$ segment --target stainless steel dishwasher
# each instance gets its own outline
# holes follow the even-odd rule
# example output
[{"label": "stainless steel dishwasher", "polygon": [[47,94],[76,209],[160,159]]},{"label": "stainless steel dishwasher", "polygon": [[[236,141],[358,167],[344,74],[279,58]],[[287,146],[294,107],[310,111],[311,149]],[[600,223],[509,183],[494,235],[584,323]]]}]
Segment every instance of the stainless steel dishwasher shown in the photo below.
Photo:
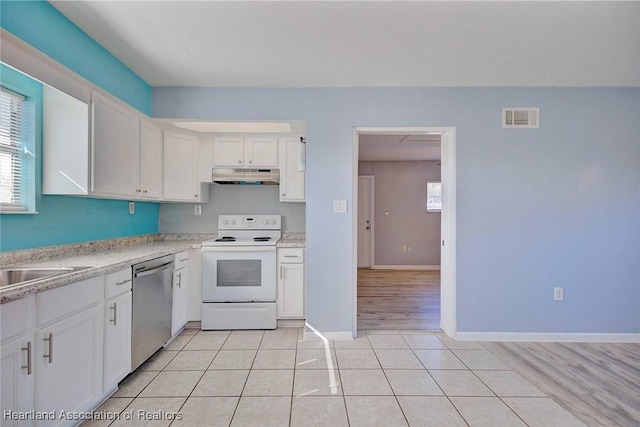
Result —
[{"label": "stainless steel dishwasher", "polygon": [[133,283],[132,290],[133,294],[132,349],[132,359],[131,366],[132,372],[159,349],[171,338],[172,316],[172,298],[173,294],[172,283],[174,260],[174,255],[169,255],[133,265]]}]

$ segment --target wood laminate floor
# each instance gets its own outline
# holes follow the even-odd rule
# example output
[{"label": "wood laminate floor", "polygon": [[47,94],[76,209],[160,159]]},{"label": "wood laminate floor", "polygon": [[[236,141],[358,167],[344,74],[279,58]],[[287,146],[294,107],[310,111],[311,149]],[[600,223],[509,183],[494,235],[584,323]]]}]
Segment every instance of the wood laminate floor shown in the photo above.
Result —
[{"label": "wood laminate floor", "polygon": [[357,315],[358,329],[395,330],[421,330],[438,331],[440,324],[440,271],[406,270],[380,270],[358,269],[357,295],[358,311]]},{"label": "wood laminate floor", "polygon": [[580,419],[590,426],[614,426],[635,427],[640,426],[640,343],[554,343],[532,342],[502,342],[500,343],[483,343],[483,346],[499,357],[512,368]]}]

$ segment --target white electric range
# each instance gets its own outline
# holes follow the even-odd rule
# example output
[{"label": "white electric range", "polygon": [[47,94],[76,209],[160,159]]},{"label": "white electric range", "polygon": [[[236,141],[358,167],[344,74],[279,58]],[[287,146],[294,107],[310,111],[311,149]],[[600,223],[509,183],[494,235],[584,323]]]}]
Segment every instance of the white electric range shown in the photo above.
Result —
[{"label": "white electric range", "polygon": [[218,219],[218,238],[202,242],[202,329],[208,330],[219,329],[275,329],[277,325],[276,314],[276,245],[281,236],[281,215],[220,215]]}]

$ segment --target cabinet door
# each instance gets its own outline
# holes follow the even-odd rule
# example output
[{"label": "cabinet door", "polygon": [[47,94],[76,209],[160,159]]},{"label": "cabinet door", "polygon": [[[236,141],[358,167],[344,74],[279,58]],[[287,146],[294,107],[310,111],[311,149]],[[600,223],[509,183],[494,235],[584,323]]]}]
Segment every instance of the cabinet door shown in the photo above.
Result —
[{"label": "cabinet door", "polygon": [[[0,354],[1,406],[0,411],[3,415],[2,418],[2,426],[23,426],[32,425],[33,421],[16,420],[12,420],[11,417],[4,416],[8,411],[15,412],[26,412],[33,409],[33,390],[34,372],[33,365],[34,359],[33,336],[30,336],[2,345]],[[31,362],[31,372],[28,372],[27,366]]]},{"label": "cabinet door", "polygon": [[[103,314],[102,305],[98,305],[37,330],[35,336],[35,411],[86,411],[98,402],[102,395],[103,336],[102,325]],[[37,425],[64,425],[65,420],[38,421]]]},{"label": "cabinet door", "polygon": [[169,200],[198,201],[200,187],[196,184],[197,175],[197,164],[195,156],[195,151],[197,140],[193,135],[172,132],[164,132],[164,166],[163,170],[164,182],[164,198]]},{"label": "cabinet door", "polygon": [[299,138],[280,138],[280,153],[279,157],[280,175],[280,201],[285,202],[305,202],[305,171],[298,171],[298,158],[299,154],[298,150]]},{"label": "cabinet door", "polygon": [[279,268],[278,283],[278,291],[277,300],[278,318],[304,318],[304,264],[280,264]]},{"label": "cabinet door", "polygon": [[103,391],[107,393],[116,386],[118,382],[128,375],[131,371],[131,336],[132,304],[132,295],[130,291],[109,300],[105,303],[105,313],[104,328],[105,332],[104,347],[104,370]]},{"label": "cabinet door", "polygon": [[163,181],[162,174],[162,131],[157,127],[145,120],[140,120],[140,153],[139,180],[138,193],[140,197],[148,199],[158,199],[162,197],[162,185]]},{"label": "cabinet door", "polygon": [[278,167],[278,149],[277,138],[273,137],[249,137],[245,138],[244,153],[244,166],[248,168],[257,167]]},{"label": "cabinet door", "polygon": [[87,195],[89,190],[89,105],[47,85],[43,85],[43,119],[42,123],[43,139],[43,165],[42,188],[43,194],[54,194]]},{"label": "cabinet door", "polygon": [[94,92],[92,96],[92,144],[91,149],[92,169],[92,191],[99,194],[126,196],[135,196],[138,188],[139,168],[139,119],[134,113],[116,104]]},{"label": "cabinet door", "polygon": [[188,289],[187,285],[188,281],[188,267],[186,264],[184,267],[174,271],[173,280],[173,296],[172,319],[172,336],[175,336],[187,322],[187,295]]},{"label": "cabinet door", "polygon": [[216,137],[214,140],[214,147],[213,160],[214,166],[227,167],[242,167],[244,163],[243,159],[244,155],[244,139],[241,137]]}]

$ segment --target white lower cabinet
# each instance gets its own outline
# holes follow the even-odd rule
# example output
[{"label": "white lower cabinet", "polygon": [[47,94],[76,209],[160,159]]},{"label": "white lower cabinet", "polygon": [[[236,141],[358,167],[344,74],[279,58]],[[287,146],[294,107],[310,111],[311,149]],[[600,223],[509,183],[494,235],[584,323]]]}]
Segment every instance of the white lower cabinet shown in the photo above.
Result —
[{"label": "white lower cabinet", "polygon": [[280,319],[300,319],[304,318],[304,250],[301,248],[282,248],[278,250],[278,271],[277,294],[277,317]]},{"label": "white lower cabinet", "polygon": [[19,419],[19,414],[24,413],[33,409],[34,385],[34,346],[34,338],[33,333],[34,323],[35,295],[30,295],[22,299],[3,304],[0,311],[2,333],[0,339],[0,381],[1,395],[0,399],[1,425],[9,427],[34,425],[32,421]]},{"label": "white lower cabinet", "polygon": [[34,407],[37,412],[56,412],[56,419],[36,421],[35,425],[51,426],[74,425],[77,421],[65,419],[60,411],[77,412],[90,410],[102,399],[103,357],[103,306],[104,278],[100,276],[36,294],[36,320],[34,366],[35,371],[34,382],[35,390]]},{"label": "white lower cabinet", "polygon": [[188,296],[188,268],[189,260],[187,252],[182,252],[177,254],[176,254],[174,263],[173,286],[172,328],[172,336],[175,336],[186,324],[188,320],[188,312],[187,308]]},{"label": "white lower cabinet", "polygon": [[107,393],[113,391],[119,382],[131,372],[131,341],[132,319],[132,279],[131,268],[105,275],[104,335],[103,393]]}]

